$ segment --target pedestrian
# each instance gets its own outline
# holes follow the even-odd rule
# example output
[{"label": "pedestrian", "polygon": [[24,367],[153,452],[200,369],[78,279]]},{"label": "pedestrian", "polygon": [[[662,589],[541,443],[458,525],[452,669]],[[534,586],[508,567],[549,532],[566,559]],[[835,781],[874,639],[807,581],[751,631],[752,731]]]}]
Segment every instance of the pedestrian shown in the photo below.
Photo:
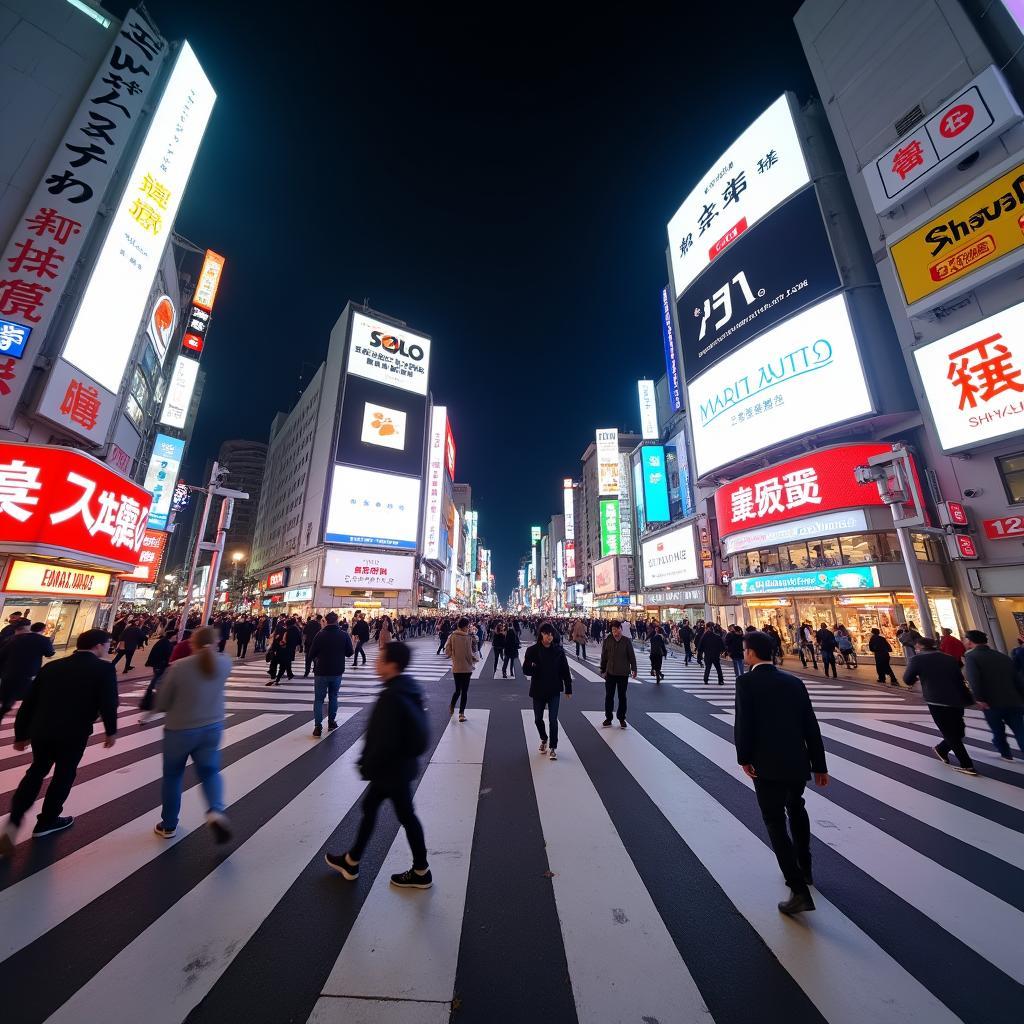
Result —
[{"label": "pedestrian", "polygon": [[14,635],[19,620],[26,617],[21,611],[16,611],[8,616],[7,623],[0,631],[0,644],[2,644]]},{"label": "pedestrian", "polygon": [[869,651],[874,655],[877,682],[884,684],[887,679],[891,679],[891,685],[898,688],[899,684],[891,665],[892,646],[886,638],[882,636],[879,628],[872,627],[868,647]]},{"label": "pedestrian", "polygon": [[15,703],[25,698],[42,666],[43,659],[56,656],[52,640],[43,633],[35,630],[34,626],[27,617],[19,616],[13,623],[13,629],[0,650],[0,722]]},{"label": "pedestrian", "polygon": [[208,807],[206,821],[218,843],[226,843],[232,836],[231,826],[224,813],[223,785],[220,774],[220,750],[225,712],[225,685],[232,668],[231,658],[219,650],[221,632],[215,627],[202,627],[194,632],[192,638],[193,654],[174,663],[161,681],[156,700],[157,709],[165,713],[163,753],[162,817],[153,830],[162,839],[174,836],[178,824],[185,768],[190,757],[193,763]]},{"label": "pedestrian", "polygon": [[[539,750],[541,754],[548,753],[550,760],[557,760],[559,702],[563,691],[568,699],[572,694],[572,677],[564,649],[555,643],[555,628],[550,624],[544,624],[539,630],[538,641],[527,649],[523,661],[523,674],[531,679],[529,695],[533,702],[535,721],[541,742]],[[548,729],[545,729],[544,716],[545,707],[548,713]]]},{"label": "pedestrian", "polygon": [[370,629],[363,612],[356,612],[352,627],[352,641],[354,645],[353,664],[353,669],[358,668],[360,656],[365,667],[366,660],[365,646],[370,642]]},{"label": "pedestrian", "polygon": [[234,624],[230,615],[225,614],[220,617],[218,625],[218,638],[217,649],[219,653],[223,653],[232,634]]},{"label": "pedestrian", "polygon": [[143,634],[135,619],[130,619],[123,629],[117,644],[116,652],[111,663],[116,666],[119,660],[124,656],[125,662],[122,674],[127,674],[132,668],[132,659],[137,649],[143,643]]},{"label": "pedestrian", "polygon": [[764,633],[756,631],[744,634],[745,659],[750,671],[737,680],[734,732],[737,760],[745,774],[751,779],[773,851],[792,895],[777,905],[780,912],[789,915],[816,909],[810,891],[813,881],[810,845],[810,823],[802,793],[812,773],[817,786],[824,787],[829,781],[824,747],[819,726],[805,686],[801,679],[772,665],[774,641]]},{"label": "pedestrian", "polygon": [[[937,758],[960,773],[973,776],[978,774],[963,741],[965,736],[964,709],[974,704],[974,699],[965,683],[961,669],[956,659],[939,651],[933,637],[918,637],[915,655],[909,660],[903,675],[904,683],[911,687],[920,679],[923,698],[942,737],[942,742],[933,748]],[[958,764],[953,766],[948,758],[951,751],[957,758]]]},{"label": "pedestrian", "polygon": [[515,667],[521,645],[519,637],[513,627],[506,630],[504,646],[504,659],[502,669],[503,678],[507,671],[513,679],[516,676]]},{"label": "pedestrian", "polygon": [[616,692],[618,696],[617,716],[621,728],[626,729],[627,695],[628,677],[637,678],[637,663],[632,641],[624,635],[620,620],[612,620],[611,625],[611,634],[606,637],[602,645],[599,671],[605,681],[605,719],[602,726],[609,727],[612,723],[613,711]]},{"label": "pedestrian", "polygon": [[724,685],[724,679],[721,664],[721,656],[725,649],[725,645],[718,626],[708,627],[704,629],[697,643],[696,651],[699,665],[703,658],[704,670],[704,685],[708,684],[711,670],[714,666],[718,679],[718,685]]},{"label": "pedestrian", "polygon": [[623,636],[632,642],[632,631],[630,622],[627,617],[620,621],[620,628]]},{"label": "pedestrian", "polygon": [[842,657],[845,668],[854,668],[856,665],[851,663],[854,656],[854,647],[852,638],[844,625],[838,624],[834,631],[835,638],[840,657]]},{"label": "pedestrian", "polygon": [[322,628],[322,624],[319,616],[309,616],[307,621],[302,630],[302,644],[305,656],[305,663],[304,678],[308,678],[312,665],[312,660],[310,652],[313,641]]},{"label": "pedestrian", "polygon": [[963,664],[964,659],[966,652],[966,648],[963,642],[952,634],[952,630],[946,626],[941,629],[942,635],[939,644],[940,651],[955,658],[959,664]]},{"label": "pedestrian", "polygon": [[149,711],[153,708],[154,696],[162,678],[169,666],[173,650],[170,638],[166,633],[162,633],[151,647],[145,664],[152,669],[153,675],[139,704],[140,710]]},{"label": "pedestrian", "polygon": [[687,619],[684,619],[679,628],[679,639],[684,648],[684,665],[689,665],[693,657],[692,646],[694,639],[694,632]]},{"label": "pedestrian", "polygon": [[348,630],[339,625],[339,616],[331,610],[325,617],[326,624],[314,634],[306,653],[314,667],[314,724],[313,737],[320,737],[322,733],[324,698],[328,699],[328,731],[337,729],[338,695],[346,665],[347,658],[353,654],[353,647]]},{"label": "pedestrian", "polygon": [[587,630],[582,620],[578,617],[573,623],[570,636],[575,645],[575,654],[577,658],[581,658],[587,661]]},{"label": "pedestrian", "polygon": [[415,813],[410,786],[417,773],[417,760],[426,750],[429,740],[429,727],[422,690],[407,672],[411,657],[411,650],[401,642],[390,642],[379,650],[375,669],[384,686],[371,715],[359,764],[361,774],[369,783],[362,802],[362,817],[355,841],[343,855],[325,854],[326,863],[350,882],[359,876],[359,862],[373,832],[379,807],[387,800],[391,800],[398,820],[405,830],[413,858],[412,869],[391,875],[391,884],[403,888],[428,889],[432,884],[423,829]]},{"label": "pedestrian", "polygon": [[492,670],[492,675],[496,675],[499,663],[503,657],[505,641],[505,628],[503,624],[498,623],[494,631],[492,640],[493,654],[494,656]]},{"label": "pedestrian", "polygon": [[384,616],[382,620],[377,634],[378,648],[381,649],[393,640],[392,623],[388,616]]},{"label": "pedestrian", "polygon": [[438,633],[439,642],[436,654],[440,656],[444,653],[448,638],[451,632],[451,628],[450,621],[446,618],[441,623]]},{"label": "pedestrian", "polygon": [[836,635],[827,627],[826,623],[821,622],[815,635],[815,639],[822,658],[822,664],[825,676],[828,677],[830,667],[833,678],[837,678],[837,669],[835,652],[838,645]]},{"label": "pedestrian", "polygon": [[96,720],[102,718],[106,736],[104,747],[113,748],[117,726],[117,676],[115,667],[104,658],[111,636],[103,629],[89,629],[78,635],[75,653],[43,666],[18,710],[15,720],[14,749],[21,752],[32,746],[32,761],[12,797],[9,819],[0,835],[0,858],[12,854],[23,817],[34,803],[51,768],[54,772],[32,835],[37,838],[69,828],[75,818],[61,815]]},{"label": "pedestrian", "polygon": [[246,616],[235,622],[233,629],[236,645],[236,656],[238,660],[244,660],[247,654],[248,646],[254,630],[254,623]]},{"label": "pedestrian", "polygon": [[971,630],[966,633],[965,675],[978,707],[982,711],[992,733],[994,744],[1003,760],[1010,762],[1013,758],[1005,730],[1008,726],[1016,739],[1020,753],[1024,753],[1024,677],[1011,657],[988,646],[988,637],[983,631]]},{"label": "pedestrian", "polygon": [[914,622],[910,620],[903,629],[897,631],[897,638],[903,648],[905,657],[908,663],[915,656],[917,644],[921,637]]},{"label": "pedestrian", "polygon": [[744,660],[743,630],[736,624],[730,626],[724,637],[725,649],[733,664],[734,672],[734,678],[738,679],[745,669]]},{"label": "pedestrian", "polygon": [[459,701],[459,722],[466,722],[465,710],[468,697],[469,682],[477,660],[475,638],[470,633],[469,619],[464,616],[458,622],[456,630],[449,635],[445,648],[445,654],[451,659],[455,688],[449,707],[449,715],[454,715],[456,702]]},{"label": "pedestrian", "polygon": [[650,658],[652,673],[656,680],[656,684],[660,684],[664,677],[662,671],[663,660],[669,650],[664,636],[660,630],[655,629],[651,634],[650,641]]},{"label": "pedestrian", "polygon": [[814,668],[817,669],[817,658],[814,643],[814,632],[810,622],[804,621],[800,626],[797,632],[798,646],[798,652],[803,667],[807,667],[807,654],[809,654]]},{"label": "pedestrian", "polygon": [[279,685],[286,672],[289,680],[294,680],[292,667],[296,651],[302,642],[302,633],[295,619],[288,619],[282,633],[277,652],[277,671],[274,681],[274,685]]}]

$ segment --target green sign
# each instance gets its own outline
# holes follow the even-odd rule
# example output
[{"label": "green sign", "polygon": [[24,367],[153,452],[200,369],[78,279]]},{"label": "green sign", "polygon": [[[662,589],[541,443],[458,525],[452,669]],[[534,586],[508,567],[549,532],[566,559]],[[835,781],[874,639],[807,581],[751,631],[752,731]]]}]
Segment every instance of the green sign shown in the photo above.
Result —
[{"label": "green sign", "polygon": [[620,538],[619,513],[619,499],[604,499],[600,501],[600,527],[601,557],[618,554]]}]

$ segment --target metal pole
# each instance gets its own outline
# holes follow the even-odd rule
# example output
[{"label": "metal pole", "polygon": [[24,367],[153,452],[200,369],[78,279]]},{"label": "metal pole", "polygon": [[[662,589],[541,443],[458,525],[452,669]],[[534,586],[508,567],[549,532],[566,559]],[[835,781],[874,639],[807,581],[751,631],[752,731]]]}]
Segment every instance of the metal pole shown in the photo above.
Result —
[{"label": "metal pole", "polygon": [[202,611],[201,625],[205,625],[209,620],[212,614],[218,585],[217,580],[220,570],[227,532],[230,527],[233,511],[234,499],[230,497],[225,497],[222,502],[214,544],[210,573]]},{"label": "metal pole", "polygon": [[935,637],[935,630],[920,573],[918,561],[912,543],[909,529],[905,527],[896,527],[897,534],[903,559],[907,569],[912,591],[917,604],[921,620],[919,625],[923,636]]},{"label": "metal pole", "polygon": [[191,600],[193,581],[198,568],[204,538],[214,495],[214,489],[219,479],[219,464],[215,461],[212,466],[211,475],[208,487],[199,529],[197,533],[195,548],[191,562],[186,584],[184,607],[180,616],[177,638],[178,642],[182,641],[191,604]]}]

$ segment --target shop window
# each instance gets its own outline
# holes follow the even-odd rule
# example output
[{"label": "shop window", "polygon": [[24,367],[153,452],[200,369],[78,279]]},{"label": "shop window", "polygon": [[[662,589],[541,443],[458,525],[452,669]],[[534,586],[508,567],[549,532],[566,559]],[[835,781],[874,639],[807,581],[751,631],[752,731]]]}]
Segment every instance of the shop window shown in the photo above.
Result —
[{"label": "shop window", "polygon": [[995,458],[996,465],[1006,493],[1008,502],[1012,504],[1024,504],[1024,451],[1010,455]]},{"label": "shop window", "polygon": [[911,537],[913,546],[918,559],[929,563],[942,564],[945,560],[943,550],[931,535],[913,533]]},{"label": "shop window", "polygon": [[771,548],[761,549],[757,552],[761,567],[761,572],[768,573],[779,572],[781,568],[779,553],[779,548]]},{"label": "shop window", "polygon": [[783,571],[799,570],[808,568],[810,558],[807,545],[803,543],[780,546],[779,550],[780,562]]},{"label": "shop window", "polygon": [[897,536],[895,532],[892,532],[879,535],[879,541],[882,547],[882,561],[901,563],[903,560],[902,553]]},{"label": "shop window", "polygon": [[825,538],[809,542],[808,546],[810,551],[810,568],[828,568],[837,567],[842,565],[840,548],[838,538]]},{"label": "shop window", "polygon": [[865,562],[875,562],[880,561],[878,544],[875,537],[870,534],[855,534],[851,537],[839,537],[839,557],[842,565],[859,565]]}]

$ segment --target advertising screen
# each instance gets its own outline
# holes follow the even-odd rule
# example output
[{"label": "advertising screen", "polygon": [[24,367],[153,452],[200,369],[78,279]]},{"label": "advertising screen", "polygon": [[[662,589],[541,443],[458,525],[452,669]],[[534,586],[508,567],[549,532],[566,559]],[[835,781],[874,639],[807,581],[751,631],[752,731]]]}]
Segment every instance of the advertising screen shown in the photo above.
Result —
[{"label": "advertising screen", "polygon": [[631,479],[630,458],[629,454],[619,454],[619,467],[620,495],[618,504],[619,524],[619,543],[618,554],[623,555],[633,555],[633,538],[632,485]]},{"label": "advertising screen", "polygon": [[158,575],[162,558],[170,536],[167,532],[160,530],[146,529],[144,538],[139,557],[139,564],[134,572],[120,575],[122,579],[129,580],[147,585],[155,583]]},{"label": "advertising screen", "polygon": [[672,414],[678,412],[682,406],[682,375],[680,371],[678,354],[676,349],[675,334],[672,319],[672,305],[669,295],[669,288],[663,288],[661,295],[662,304],[661,319],[667,384]]},{"label": "advertising screen", "polygon": [[619,519],[619,499],[602,499],[599,504],[600,526],[600,540],[601,556],[603,557],[619,553],[620,534]]},{"label": "advertising screen", "polygon": [[177,478],[180,468],[185,441],[162,434],[157,434],[145,478],[144,487],[153,497],[148,523],[149,529],[162,530],[166,529]]},{"label": "advertising screen", "polygon": [[617,556],[594,562],[594,595],[600,595],[613,593],[619,590],[617,575],[618,561]]},{"label": "advertising screen", "polygon": [[323,586],[328,587],[374,590],[412,590],[416,556],[393,553],[362,553],[327,548],[325,559]]},{"label": "advertising screen", "polygon": [[669,247],[676,297],[735,240],[784,200],[810,181],[787,95],[783,95],[764,112],[719,158],[690,193],[668,224]]},{"label": "advertising screen", "polygon": [[426,559],[442,560],[442,519],[444,500],[444,467],[446,459],[445,446],[445,432],[447,417],[445,406],[434,406],[431,415],[431,426],[428,440],[427,477],[426,493],[424,503],[424,528],[423,555]]},{"label": "advertising screen", "polygon": [[161,257],[183,197],[217,95],[187,41],[181,47],[166,86],[147,129],[145,139],[112,214],[105,238],[71,326],[62,357],[112,393],[119,390]]},{"label": "advertising screen", "polygon": [[878,571],[873,565],[829,570],[810,570],[806,572],[793,572],[732,580],[731,591],[734,596],[752,596],[795,592],[852,590],[879,587]]},{"label": "advertising screen", "polygon": [[865,531],[868,527],[867,518],[862,509],[850,509],[844,511],[826,512],[818,516],[771,524],[737,533],[722,538],[722,550],[728,556],[740,552],[795,542],[811,540],[818,537],[828,537]]},{"label": "advertising screen", "polygon": [[192,393],[196,387],[196,379],[199,375],[199,363],[187,356],[178,356],[175,360],[170,383],[167,387],[167,396],[164,400],[164,406],[160,413],[160,422],[166,426],[182,430],[188,417],[188,408],[192,401]]},{"label": "advertising screen", "polygon": [[403,390],[426,396],[428,385],[431,339],[411,332],[404,328],[394,327],[355,311],[353,315],[347,367],[347,373]]},{"label": "advertising screen", "polygon": [[1024,431],[1024,306],[1023,302],[916,350],[914,355],[929,407],[943,451],[957,451]]},{"label": "advertising screen", "polygon": [[642,535],[646,530],[646,511],[644,506],[643,483],[644,469],[642,460],[638,458],[633,464],[633,489],[635,516],[637,527],[637,534]]},{"label": "advertising screen", "polygon": [[415,550],[417,544],[419,511],[420,483],[418,479],[336,464],[333,474],[324,540],[330,543]]},{"label": "advertising screen", "polygon": [[598,491],[601,496],[619,496],[619,465],[618,432],[616,427],[596,430],[596,451],[598,463]]},{"label": "advertising screen", "polygon": [[453,483],[455,479],[456,448],[450,422],[446,416],[445,427],[445,465],[448,475]]},{"label": "advertising screen", "polygon": [[426,399],[418,395],[402,391],[359,377],[349,377],[345,384],[335,461],[387,471],[417,476],[423,473],[423,454],[427,412]]},{"label": "advertising screen", "polygon": [[699,578],[695,530],[693,524],[687,524],[641,542],[641,555],[643,566],[643,581],[645,587],[656,587],[693,581]]},{"label": "advertising screen", "polygon": [[641,451],[641,458],[643,489],[643,504],[647,523],[668,522],[670,518],[665,449],[661,446],[642,446]]},{"label": "advertising screen", "polygon": [[563,481],[563,498],[564,530],[566,539],[570,541],[575,539],[574,494],[573,480],[566,478]]},{"label": "advertising screen", "polygon": [[723,359],[687,386],[697,473],[699,477],[780,442],[872,412],[873,407],[844,297],[840,294],[794,316]]},{"label": "advertising screen", "polygon": [[689,287],[679,300],[678,318],[680,342],[686,379],[692,380],[717,361],[745,344],[752,338],[839,289],[841,282],[814,188],[809,186],[765,218],[757,228],[743,235],[718,258],[712,267]]},{"label": "advertising screen", "polygon": [[208,312],[212,312],[217,292],[225,263],[224,257],[208,249],[205,254],[192,303]]},{"label": "advertising screen", "polygon": [[406,446],[406,412],[391,408],[380,403],[364,402],[362,427],[360,437],[361,443],[402,451]]},{"label": "advertising screen", "polygon": [[147,333],[153,344],[156,352],[159,364],[162,366],[173,336],[174,329],[177,323],[177,315],[175,306],[170,296],[162,295],[157,300],[152,309],[147,326]]},{"label": "advertising screen", "polygon": [[655,383],[651,380],[639,380],[638,385],[638,392],[642,438],[656,440],[660,437],[656,401]]}]

